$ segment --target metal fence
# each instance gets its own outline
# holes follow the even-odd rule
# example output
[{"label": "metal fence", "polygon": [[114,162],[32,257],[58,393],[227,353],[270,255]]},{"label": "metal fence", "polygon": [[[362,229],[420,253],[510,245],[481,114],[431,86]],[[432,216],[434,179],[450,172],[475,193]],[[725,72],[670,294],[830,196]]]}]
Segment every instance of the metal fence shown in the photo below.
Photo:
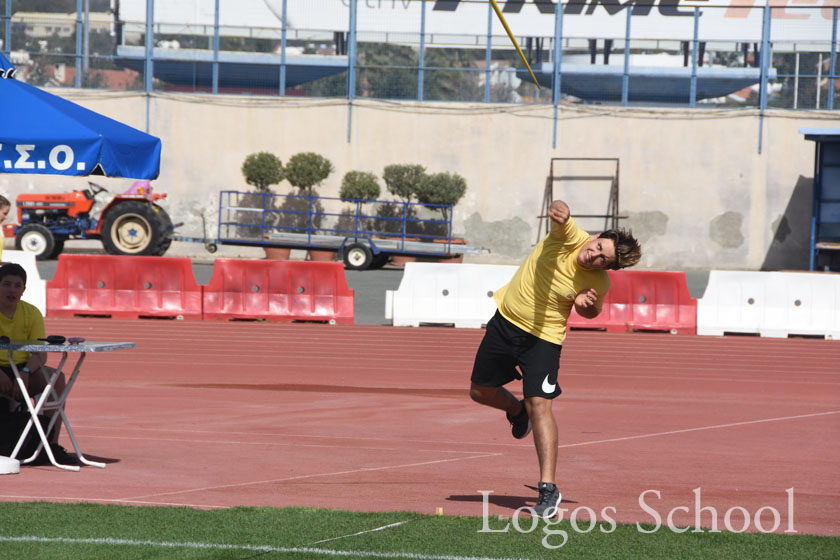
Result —
[{"label": "metal fence", "polygon": [[500,2],[538,80],[534,85],[486,0],[215,0],[213,12],[178,20],[176,5],[191,5],[189,0],[120,0],[120,12],[114,13],[108,0],[64,0],[63,5],[76,5],[75,13],[42,13],[25,11],[32,1],[0,0],[0,38],[3,52],[18,66],[17,78],[39,85],[145,91],[178,91],[286,96],[392,99],[424,101],[558,104],[567,103],[732,108],[835,109],[835,96],[840,84],[840,66],[837,55],[839,7],[825,5],[755,6],[756,0],[733,0],[728,4],[695,6],[684,0],[571,0],[558,4],[548,0]]}]

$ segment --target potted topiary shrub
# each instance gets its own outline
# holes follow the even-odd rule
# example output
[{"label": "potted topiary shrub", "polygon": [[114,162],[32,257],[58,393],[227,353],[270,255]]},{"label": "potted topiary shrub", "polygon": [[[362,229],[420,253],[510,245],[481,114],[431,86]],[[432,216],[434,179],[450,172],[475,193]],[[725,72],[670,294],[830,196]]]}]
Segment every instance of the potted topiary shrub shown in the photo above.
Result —
[{"label": "potted topiary shrub", "polygon": [[[317,199],[318,194],[315,188],[327,178],[334,170],[332,163],[325,157],[313,152],[301,152],[290,157],[285,167],[285,176],[291,185],[299,190],[296,195],[287,197],[280,209],[288,212],[282,215],[283,223],[297,233],[315,233],[323,221],[323,206]],[[336,254],[332,251],[309,250],[309,260],[334,260]]]},{"label": "potted topiary shrub", "polygon": [[370,172],[350,171],[344,175],[339,193],[339,197],[344,201],[353,204],[353,208],[344,210],[339,218],[336,229],[348,232],[362,231],[369,232],[375,224],[375,220],[369,219],[361,219],[360,223],[356,223],[356,208],[358,204],[358,215],[364,214],[365,201],[370,201],[378,199],[381,191],[379,181],[375,174]]},{"label": "potted topiary shrub", "polygon": [[[377,210],[376,214],[378,218],[373,226],[376,231],[398,235],[406,241],[419,241],[419,237],[407,237],[423,233],[419,223],[410,221],[416,218],[415,207],[407,205],[415,198],[421,181],[425,175],[425,167],[418,164],[393,164],[385,167],[382,175],[388,192],[405,204],[401,207],[393,204],[381,205]],[[406,262],[416,262],[416,257],[404,255],[396,255],[391,258],[391,264],[398,266],[404,266]],[[403,224],[405,224],[405,232],[403,232]]]},{"label": "potted topiary shrub", "polygon": [[246,183],[255,187],[255,191],[259,193],[271,193],[271,185],[280,183],[284,178],[284,172],[282,161],[276,156],[268,152],[257,152],[247,156],[242,165],[241,170],[246,181]]},{"label": "potted topiary shrub", "polygon": [[285,168],[285,174],[286,178],[292,185],[300,190],[302,194],[309,196],[317,196],[314,188],[324,181],[334,170],[332,163],[326,158],[317,153],[309,152],[304,152],[293,155],[289,160]]},{"label": "potted topiary shrub", "polygon": [[[410,203],[415,199],[422,180],[425,176],[425,167],[418,164],[394,164],[385,167],[383,171],[383,179],[389,192],[402,202],[406,204]],[[399,222],[395,222],[388,220],[380,220],[380,231],[402,234],[402,229]],[[402,213],[398,216],[392,214],[402,210],[393,205],[382,205],[379,210],[378,215],[384,217],[402,217]],[[416,217],[415,207],[407,206],[406,211],[406,218],[410,220]],[[414,231],[410,228],[415,225],[408,221],[406,225],[406,234],[413,234],[422,233],[422,231]],[[393,227],[388,226],[400,226],[399,231],[393,231]]]},{"label": "potted topiary shrub", "polygon": [[[418,201],[423,204],[456,205],[464,195],[467,187],[465,179],[459,175],[442,172],[433,174],[425,175],[421,181],[416,194]],[[442,221],[447,223],[426,223],[424,234],[450,238],[451,234],[448,227],[448,223],[451,217],[447,207],[432,207],[441,214]],[[463,262],[463,254],[454,257],[442,259],[436,259],[442,262]],[[466,244],[465,240],[460,238],[452,238],[452,244]],[[445,239],[435,239],[434,242],[447,243]]]},{"label": "potted topiary shrub", "polygon": [[[246,182],[254,187],[254,194],[242,196],[238,204],[244,207],[262,209],[270,209],[275,207],[275,198],[264,196],[271,193],[271,185],[280,183],[284,178],[284,172],[282,161],[276,156],[268,152],[258,152],[247,155],[242,165],[241,170]],[[271,225],[275,222],[273,214],[242,211],[237,213],[237,222],[244,224],[256,224],[252,227],[239,226],[238,236],[250,238],[256,237],[262,239],[266,233],[262,227],[262,220],[266,219],[266,225]],[[266,258],[277,259],[288,259],[291,249],[274,247],[265,247]]]}]

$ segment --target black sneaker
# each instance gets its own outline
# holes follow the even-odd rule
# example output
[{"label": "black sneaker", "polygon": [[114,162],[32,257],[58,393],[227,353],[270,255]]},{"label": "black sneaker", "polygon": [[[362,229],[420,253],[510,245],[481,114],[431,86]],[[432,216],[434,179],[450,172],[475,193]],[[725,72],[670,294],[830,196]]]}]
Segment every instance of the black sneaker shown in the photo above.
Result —
[{"label": "black sneaker", "polygon": [[522,405],[522,410],[518,415],[514,416],[506,414],[507,418],[511,425],[512,429],[512,435],[517,439],[523,439],[531,432],[532,426],[525,405],[524,400],[520,401]]},{"label": "black sneaker", "polygon": [[539,497],[534,509],[536,515],[545,519],[550,519],[556,516],[558,508],[562,498],[561,494],[555,484],[542,482],[539,482]]},{"label": "black sneaker", "polygon": [[[69,453],[63,447],[56,443],[50,443],[50,449],[53,453],[53,457],[55,457],[55,462],[61,465],[75,466],[79,464],[79,459],[75,453]],[[47,460],[48,465],[50,461],[47,457],[47,454],[41,451],[41,453]]]}]

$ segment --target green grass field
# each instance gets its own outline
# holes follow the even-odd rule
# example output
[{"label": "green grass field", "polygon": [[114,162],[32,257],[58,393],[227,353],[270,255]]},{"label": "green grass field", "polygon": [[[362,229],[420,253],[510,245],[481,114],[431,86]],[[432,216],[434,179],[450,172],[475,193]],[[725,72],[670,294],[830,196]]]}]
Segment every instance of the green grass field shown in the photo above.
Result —
[{"label": "green grass field", "polygon": [[[673,532],[665,527],[652,534],[641,533],[635,525],[618,525],[612,533],[603,533],[598,525],[589,533],[578,533],[565,521],[549,528],[567,531],[568,539],[564,546],[554,549],[544,548],[543,538],[553,547],[562,543],[561,535],[546,535],[542,520],[532,533],[520,533],[512,527],[505,533],[480,533],[484,521],[479,517],[431,516],[405,512],[363,513],[302,508],[261,508],[243,507],[208,511],[185,508],[157,507],[129,507],[88,504],[16,503],[0,502],[0,559],[146,559],[153,558],[206,559],[286,558],[295,559],[328,559],[387,558],[429,560],[484,558],[496,559],[509,558],[641,559],[648,558],[713,559],[723,558],[800,559],[839,558],[840,538],[797,535]],[[491,517],[489,527],[498,530],[508,522]],[[523,530],[530,529],[531,519],[524,515],[519,521]]]}]

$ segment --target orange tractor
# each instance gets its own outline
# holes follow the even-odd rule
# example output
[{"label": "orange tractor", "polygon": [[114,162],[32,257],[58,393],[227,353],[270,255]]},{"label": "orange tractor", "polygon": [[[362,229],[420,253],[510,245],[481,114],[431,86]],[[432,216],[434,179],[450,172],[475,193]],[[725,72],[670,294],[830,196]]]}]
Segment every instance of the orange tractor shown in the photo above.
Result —
[{"label": "orange tractor", "polygon": [[[34,253],[38,260],[55,258],[63,249],[65,241],[72,239],[100,239],[107,253],[119,255],[163,255],[171,244],[174,227],[166,211],[157,204],[158,200],[165,198],[166,194],[153,193],[148,181],[137,181],[127,192],[116,195],[99,213],[94,210],[97,195],[108,190],[91,182],[88,188],[61,194],[21,194],[16,199],[18,224],[7,224],[3,226],[5,236],[15,236],[15,249]],[[97,220],[91,212],[100,214]]]}]

